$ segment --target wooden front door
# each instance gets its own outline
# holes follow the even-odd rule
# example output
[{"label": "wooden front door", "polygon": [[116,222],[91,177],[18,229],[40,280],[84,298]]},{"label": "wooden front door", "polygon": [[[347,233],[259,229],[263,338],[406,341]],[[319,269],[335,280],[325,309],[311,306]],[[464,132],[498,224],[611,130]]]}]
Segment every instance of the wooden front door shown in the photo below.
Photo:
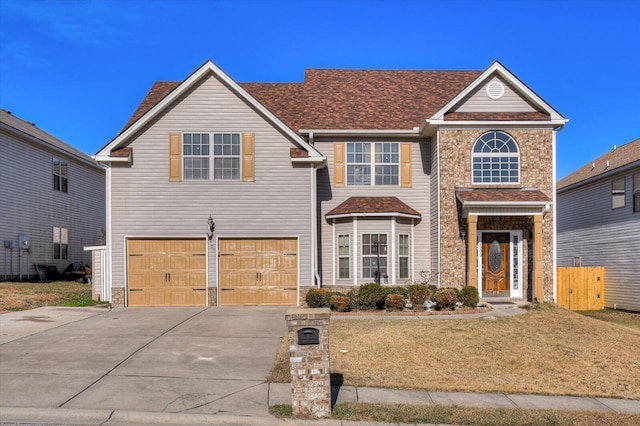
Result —
[{"label": "wooden front door", "polygon": [[509,247],[510,233],[483,233],[482,240],[482,264],[483,276],[482,297],[510,297],[509,263]]},{"label": "wooden front door", "polygon": [[297,305],[298,260],[297,255],[297,238],[285,238],[281,239],[219,239],[219,251],[220,305]]},{"label": "wooden front door", "polygon": [[158,239],[144,240],[132,239],[127,241],[128,295],[128,306],[206,306],[206,240],[202,239],[175,240],[171,239]]}]

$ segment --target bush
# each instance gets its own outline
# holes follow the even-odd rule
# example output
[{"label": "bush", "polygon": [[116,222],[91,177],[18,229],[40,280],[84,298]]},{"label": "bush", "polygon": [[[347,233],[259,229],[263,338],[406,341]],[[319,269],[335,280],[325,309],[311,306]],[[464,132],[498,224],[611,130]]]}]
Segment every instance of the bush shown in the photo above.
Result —
[{"label": "bush", "polygon": [[446,289],[451,290],[455,293],[457,299],[459,296],[459,294],[460,290],[454,287],[442,287],[440,288],[434,289],[431,294],[430,299],[432,302],[436,302],[435,295],[437,292],[438,291]]},{"label": "bush", "polygon": [[384,291],[381,285],[376,283],[369,283],[360,287],[358,293],[358,304],[360,309],[366,311],[374,310],[383,308],[385,297]]},{"label": "bush", "polygon": [[327,290],[322,288],[312,288],[306,293],[305,300],[309,308],[316,308],[320,307],[322,302],[322,298],[327,292]]},{"label": "bush", "polygon": [[318,307],[327,307],[331,308],[331,298],[334,296],[346,296],[344,293],[332,291],[327,291],[321,298],[320,306]]},{"label": "bush", "polygon": [[402,295],[406,300],[408,297],[408,292],[406,288],[402,287],[382,287],[384,292],[385,298],[386,300],[386,296],[392,294],[397,294]]},{"label": "bush", "polygon": [[350,309],[351,311],[355,311],[359,309],[359,297],[358,299],[359,288],[353,288],[347,293],[347,297],[351,298],[350,299]]},{"label": "bush", "polygon": [[409,300],[412,305],[414,310],[423,310],[423,305],[429,297],[429,290],[426,285],[418,284],[413,285],[409,286],[408,293]]},{"label": "bush", "polygon": [[457,300],[457,296],[455,291],[451,288],[445,288],[438,290],[435,294],[435,301],[437,310],[454,310]]},{"label": "bush", "polygon": [[402,311],[404,306],[405,301],[405,297],[401,294],[391,293],[386,296],[385,301],[385,307],[388,313],[389,312]]},{"label": "bush", "polygon": [[464,286],[460,291],[458,295],[458,299],[464,306],[474,308],[478,305],[479,301],[479,296],[477,288],[472,286]]},{"label": "bush", "polygon": [[350,303],[351,299],[345,295],[333,295],[330,299],[330,308],[335,311],[342,312],[348,312],[350,309]]}]

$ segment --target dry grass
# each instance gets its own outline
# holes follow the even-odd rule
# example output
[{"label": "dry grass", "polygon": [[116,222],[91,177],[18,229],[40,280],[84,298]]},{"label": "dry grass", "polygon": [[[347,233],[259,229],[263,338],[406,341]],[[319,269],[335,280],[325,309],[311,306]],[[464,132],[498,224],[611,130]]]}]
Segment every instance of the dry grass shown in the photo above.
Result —
[{"label": "dry grass", "polygon": [[83,284],[69,281],[58,281],[60,282],[42,283],[20,283],[8,282],[0,283],[0,313],[11,311],[15,311],[32,309],[44,306],[57,306],[65,304],[80,305],[84,305],[93,304],[91,300],[91,286],[87,284]]},{"label": "dry grass", "polygon": [[[494,321],[480,318],[440,320],[402,320],[372,319],[333,320],[330,327],[331,372],[343,375],[344,385],[449,391],[488,392],[609,397],[640,399],[640,332],[591,318],[549,305],[543,305],[523,315],[512,317],[498,317]],[[275,364],[286,364],[274,367],[268,379],[272,381],[289,381],[287,345],[285,341]]]},{"label": "dry grass", "polygon": [[386,405],[357,403],[359,404],[341,404],[334,407],[333,418],[342,420],[359,421],[368,421],[390,423],[415,423],[501,426],[514,425],[545,426],[550,425],[611,426],[638,425],[640,421],[640,415],[614,413],[610,412],[542,410],[487,408],[471,408],[452,406]]},{"label": "dry grass", "polygon": [[608,308],[603,310],[589,311],[578,311],[578,313],[587,316],[597,319],[617,324],[623,326],[631,328],[636,330],[640,330],[640,312],[632,312],[609,309]]}]

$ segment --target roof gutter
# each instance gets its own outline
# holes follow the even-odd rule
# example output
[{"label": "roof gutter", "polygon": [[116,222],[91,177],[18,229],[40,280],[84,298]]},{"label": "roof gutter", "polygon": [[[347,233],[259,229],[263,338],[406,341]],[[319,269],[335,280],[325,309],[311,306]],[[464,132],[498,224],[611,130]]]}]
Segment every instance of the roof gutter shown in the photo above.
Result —
[{"label": "roof gutter", "polygon": [[326,219],[351,218],[358,217],[397,217],[404,218],[421,219],[421,215],[416,215],[405,213],[398,212],[376,213],[369,213],[358,212],[354,213],[347,213],[341,214],[325,215]]},{"label": "roof gutter", "polygon": [[332,137],[338,136],[347,137],[381,137],[388,136],[408,138],[421,138],[420,128],[417,127],[412,129],[300,129],[299,132],[302,135],[313,135],[313,137],[331,136]]}]

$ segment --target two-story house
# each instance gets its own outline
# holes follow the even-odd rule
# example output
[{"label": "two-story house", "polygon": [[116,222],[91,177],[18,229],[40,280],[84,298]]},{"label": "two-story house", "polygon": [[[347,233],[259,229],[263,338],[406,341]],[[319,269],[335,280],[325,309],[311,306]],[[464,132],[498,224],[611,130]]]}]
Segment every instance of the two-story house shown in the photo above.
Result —
[{"label": "two-story house", "polygon": [[557,183],[557,210],[558,266],[605,266],[604,291],[604,302],[607,307],[636,311],[640,311],[640,265],[638,253],[640,253],[640,138],[626,144],[616,147],[562,179]]},{"label": "two-story house", "polygon": [[466,284],[478,286],[482,298],[554,300],[554,198],[556,133],[568,121],[497,61],[484,71],[406,71],[309,69],[301,83],[237,83],[209,60],[182,82],[156,82],[120,134],[97,154],[96,159],[108,165],[108,245],[112,301],[117,305],[177,305],[298,304],[308,289],[317,286],[346,290],[374,280],[386,285],[405,285],[431,277],[431,284],[459,287]]},{"label": "two-story house", "polygon": [[3,109],[0,113],[0,238],[4,256],[0,261],[0,280],[18,280],[27,281],[39,276],[34,265],[52,266],[61,273],[71,263],[92,264],[91,255],[83,250],[85,246],[104,242],[105,234],[105,169],[87,155],[41,129],[33,123],[24,120]]}]

